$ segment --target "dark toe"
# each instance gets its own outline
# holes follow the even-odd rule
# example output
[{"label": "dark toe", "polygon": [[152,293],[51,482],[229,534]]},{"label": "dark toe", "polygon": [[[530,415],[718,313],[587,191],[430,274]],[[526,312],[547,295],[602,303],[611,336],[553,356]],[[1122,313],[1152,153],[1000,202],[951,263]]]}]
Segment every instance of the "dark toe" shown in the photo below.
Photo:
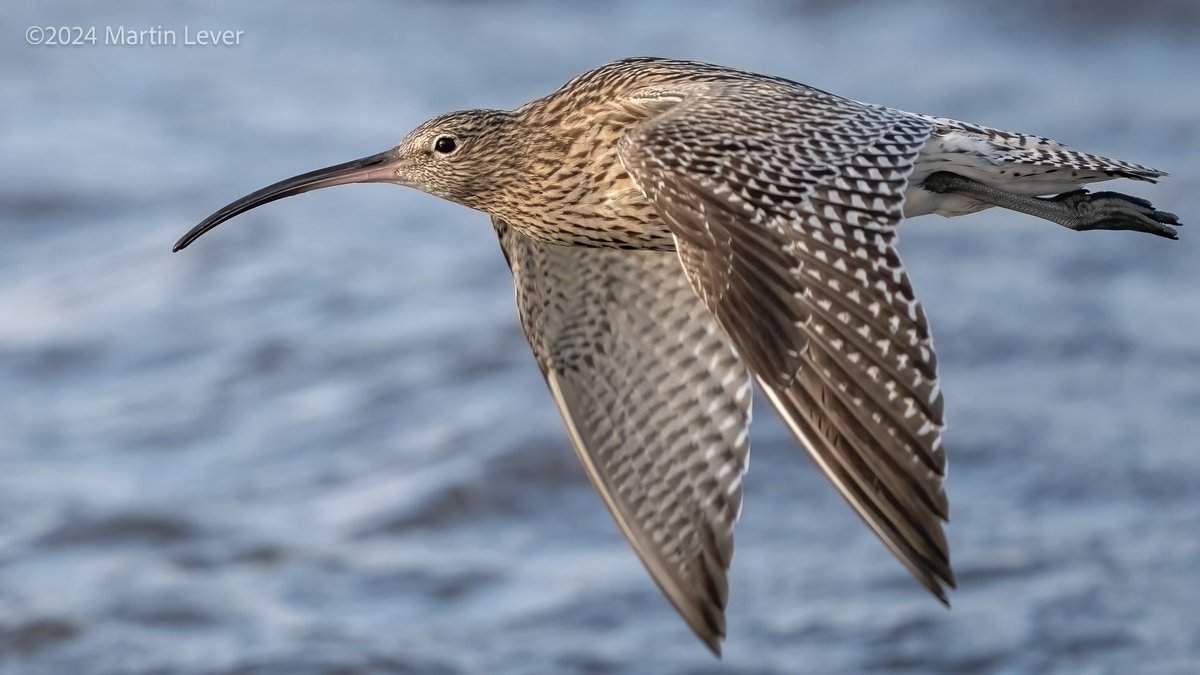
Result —
[{"label": "dark toe", "polygon": [[1153,206],[1148,200],[1124,194],[1111,191],[1092,193],[1091,200],[1110,199],[1115,199],[1133,204],[1142,207],[1146,209],[1153,210]]},{"label": "dark toe", "polygon": [[1179,240],[1178,232],[1173,228],[1161,222],[1145,218],[1142,222],[1142,227],[1138,228],[1145,232],[1174,240]]},{"label": "dark toe", "polygon": [[1172,213],[1159,211],[1153,211],[1150,217],[1151,217],[1158,222],[1173,225],[1183,225],[1178,221],[1178,216]]}]

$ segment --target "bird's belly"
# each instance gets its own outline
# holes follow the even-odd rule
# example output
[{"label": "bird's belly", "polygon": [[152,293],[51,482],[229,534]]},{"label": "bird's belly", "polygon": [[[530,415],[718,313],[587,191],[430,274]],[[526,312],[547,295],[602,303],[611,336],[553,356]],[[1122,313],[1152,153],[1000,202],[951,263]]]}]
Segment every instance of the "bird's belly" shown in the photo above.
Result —
[{"label": "bird's belly", "polygon": [[918,184],[911,183],[905,195],[904,215],[906,219],[930,214],[934,214],[951,217],[975,213],[991,207],[990,205],[964,196],[953,194],[939,194],[921,188]]}]

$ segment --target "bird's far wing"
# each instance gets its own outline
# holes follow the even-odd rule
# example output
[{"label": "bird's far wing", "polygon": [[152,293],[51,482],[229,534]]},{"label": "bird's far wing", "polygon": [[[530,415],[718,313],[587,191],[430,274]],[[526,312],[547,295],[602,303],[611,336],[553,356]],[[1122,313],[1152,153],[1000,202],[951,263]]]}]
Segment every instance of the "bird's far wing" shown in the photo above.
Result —
[{"label": "bird's far wing", "polygon": [[944,491],[943,404],[929,328],[895,248],[895,229],[902,219],[904,192],[920,150],[932,130],[922,119],[779,81],[690,85],[680,94],[647,92],[647,98],[679,102],[629,130],[618,145],[624,165],[674,233],[681,260],[693,284],[781,416],[845,499],[922,584],[945,603],[944,585],[954,585],[942,523],[948,516]]},{"label": "bird's far wing", "polygon": [[710,648],[719,653],[727,595],[726,573],[732,556],[734,526],[742,504],[741,478],[746,470],[752,395],[749,374],[690,286],[674,253],[557,246],[536,241],[493,219],[515,282],[518,308],[523,328],[589,478],[653,578],[695,632]]}]

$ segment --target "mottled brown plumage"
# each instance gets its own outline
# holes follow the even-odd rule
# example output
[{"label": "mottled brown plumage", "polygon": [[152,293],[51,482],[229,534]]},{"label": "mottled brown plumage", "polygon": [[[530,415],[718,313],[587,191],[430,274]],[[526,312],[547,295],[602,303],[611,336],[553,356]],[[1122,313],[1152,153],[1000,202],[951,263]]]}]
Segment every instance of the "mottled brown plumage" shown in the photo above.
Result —
[{"label": "mottled brown plumage", "polygon": [[321,187],[356,182],[388,182],[409,186],[490,214],[513,274],[521,323],[590,480],[657,583],[699,637],[716,652],[724,635],[728,570],[747,459],[751,377],[843,497],[915,577],[940,599],[954,582],[942,523],[947,519],[943,403],[929,326],[896,250],[897,228],[904,218],[931,213],[952,216],[997,206],[1035,215],[1074,229],[1130,229],[1175,239],[1176,218],[1135,197],[1082,191],[1084,184],[1118,177],[1152,181],[1166,174],[1150,168],[1075,151],[1048,139],[860,103],[783,79],[694,62],[641,58],[614,62],[573,79],[557,92],[512,111],[477,110],[445,114],[417,127],[394,150],[282,181],[222,208],[178,241],[176,251],[216,225],[259,204]]}]

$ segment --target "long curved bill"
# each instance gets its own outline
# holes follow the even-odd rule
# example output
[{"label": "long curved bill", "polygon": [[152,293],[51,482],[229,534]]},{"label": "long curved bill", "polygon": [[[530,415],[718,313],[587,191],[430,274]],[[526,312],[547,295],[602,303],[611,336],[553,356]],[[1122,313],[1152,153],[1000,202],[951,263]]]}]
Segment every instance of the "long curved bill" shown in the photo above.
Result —
[{"label": "long curved bill", "polygon": [[398,155],[394,149],[389,151],[298,175],[278,182],[247,195],[223,207],[195,226],[174,244],[173,252],[178,252],[189,245],[202,235],[222,223],[240,214],[272,201],[322,188],[354,183],[389,182],[400,182],[396,175]]}]

